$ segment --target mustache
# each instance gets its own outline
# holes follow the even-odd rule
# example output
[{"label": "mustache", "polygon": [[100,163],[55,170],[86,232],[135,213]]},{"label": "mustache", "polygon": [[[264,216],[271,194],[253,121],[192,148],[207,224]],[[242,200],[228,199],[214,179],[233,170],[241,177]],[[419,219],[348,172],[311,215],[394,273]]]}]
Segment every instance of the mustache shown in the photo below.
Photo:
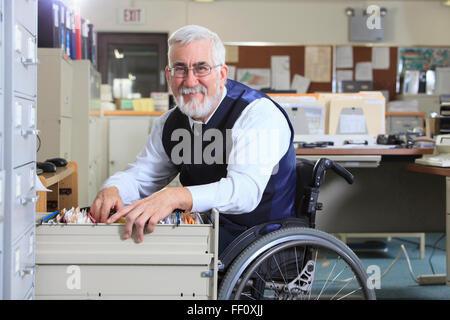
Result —
[{"label": "mustache", "polygon": [[190,94],[201,93],[207,94],[207,88],[204,86],[200,84],[194,87],[187,87],[183,86],[179,88],[179,91],[180,95],[186,94]]}]

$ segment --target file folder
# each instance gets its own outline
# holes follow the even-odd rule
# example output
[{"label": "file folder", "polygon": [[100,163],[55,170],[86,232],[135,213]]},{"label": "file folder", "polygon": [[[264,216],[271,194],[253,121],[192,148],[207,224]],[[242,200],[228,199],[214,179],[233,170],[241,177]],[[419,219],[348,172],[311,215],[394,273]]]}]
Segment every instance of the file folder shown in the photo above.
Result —
[{"label": "file folder", "polygon": [[38,47],[45,48],[60,48],[60,34],[59,30],[60,26],[59,17],[59,6],[57,2],[52,0],[40,0],[38,3]]}]

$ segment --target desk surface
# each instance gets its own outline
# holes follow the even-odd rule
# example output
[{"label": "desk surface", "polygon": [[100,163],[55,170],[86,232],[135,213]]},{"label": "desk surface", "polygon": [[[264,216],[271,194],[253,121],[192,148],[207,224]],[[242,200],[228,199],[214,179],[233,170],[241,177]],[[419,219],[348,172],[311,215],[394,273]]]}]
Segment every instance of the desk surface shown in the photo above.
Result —
[{"label": "desk surface", "polygon": [[407,170],[423,173],[444,176],[450,176],[450,168],[439,167],[433,166],[424,165],[415,163],[408,163],[406,167]]},{"label": "desk surface", "polygon": [[419,149],[411,148],[361,148],[302,148],[298,149],[295,149],[297,155],[390,155],[394,156],[399,155],[399,156],[432,154],[434,149],[435,148],[421,148]]},{"label": "desk surface", "polygon": [[41,182],[43,183],[44,187],[48,187],[60,181],[69,176],[77,170],[76,164],[74,162],[70,162],[64,167],[58,167],[56,168],[56,172],[49,172],[43,173],[39,175],[40,179],[42,176]]}]

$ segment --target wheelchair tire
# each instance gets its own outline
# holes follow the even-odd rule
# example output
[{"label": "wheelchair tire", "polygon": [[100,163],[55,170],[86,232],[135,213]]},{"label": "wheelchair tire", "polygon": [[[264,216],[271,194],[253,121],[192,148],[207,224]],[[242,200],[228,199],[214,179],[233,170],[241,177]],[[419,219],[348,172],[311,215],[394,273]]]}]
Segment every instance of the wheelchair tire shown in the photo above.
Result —
[{"label": "wheelchair tire", "polygon": [[[374,291],[368,284],[368,277],[361,262],[354,252],[341,241],[329,234],[315,229],[298,227],[290,227],[277,230],[261,237],[243,251],[234,261],[226,272],[219,287],[218,300],[261,299],[331,299],[352,298],[372,300],[376,298]],[[333,274],[337,265],[339,274]],[[346,279],[337,279],[342,275]],[[345,267],[340,270],[342,263]]]}]

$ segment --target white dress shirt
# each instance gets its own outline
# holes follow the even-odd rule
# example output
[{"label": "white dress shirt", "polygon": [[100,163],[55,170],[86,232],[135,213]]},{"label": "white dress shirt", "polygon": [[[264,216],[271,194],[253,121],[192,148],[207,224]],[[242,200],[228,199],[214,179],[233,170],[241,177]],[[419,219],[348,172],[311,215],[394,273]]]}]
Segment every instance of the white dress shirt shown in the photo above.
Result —
[{"label": "white dress shirt", "polygon": [[[235,123],[231,131],[232,145],[227,168],[227,175],[219,181],[207,184],[186,187],[191,193],[193,201],[192,211],[204,212],[216,207],[221,212],[229,214],[248,213],[255,209],[259,203],[272,173],[276,173],[276,165],[285,154],[290,146],[291,131],[287,122],[281,111],[268,98],[260,98],[250,103],[243,111]],[[162,141],[162,133],[164,125],[173,108],[161,116],[155,121],[144,148],[137,157],[135,163],[129,164],[125,170],[114,174],[103,184],[102,189],[111,186],[116,186],[125,205],[145,197],[167,186],[178,174],[176,167],[166,153]],[[226,94],[226,88],[223,89],[222,101]],[[189,119],[192,127],[194,120]]]}]

